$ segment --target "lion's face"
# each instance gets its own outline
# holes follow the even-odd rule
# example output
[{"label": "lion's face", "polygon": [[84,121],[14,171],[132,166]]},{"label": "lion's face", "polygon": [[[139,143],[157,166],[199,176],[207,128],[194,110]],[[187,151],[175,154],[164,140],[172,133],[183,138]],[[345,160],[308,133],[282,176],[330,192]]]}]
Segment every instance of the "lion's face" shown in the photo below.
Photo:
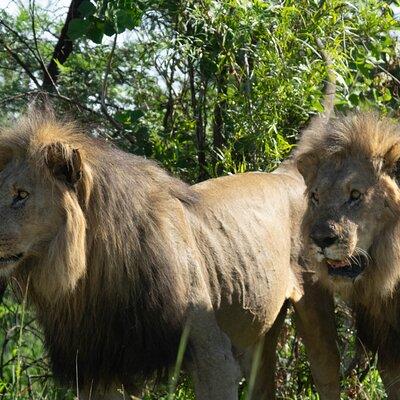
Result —
[{"label": "lion's face", "polygon": [[344,293],[354,289],[368,292],[372,287],[383,295],[390,293],[400,280],[400,270],[395,260],[396,246],[394,240],[398,233],[400,189],[397,180],[400,156],[400,132],[395,124],[376,115],[359,113],[337,118],[318,131],[305,132],[297,154],[297,165],[306,182],[308,198],[308,206],[303,222],[303,232],[308,256],[314,261],[322,281],[332,288],[338,289]]},{"label": "lion's face", "polygon": [[62,222],[62,217],[56,205],[55,198],[56,194],[50,187],[46,187],[45,180],[38,180],[35,173],[27,162],[11,162],[0,172],[0,214],[2,222],[0,226],[0,274],[6,275],[12,272],[23,259],[40,252],[40,248],[46,244],[54,236]]},{"label": "lion's face", "polygon": [[364,272],[369,266],[371,248],[375,239],[390,218],[391,214],[387,206],[381,183],[370,161],[351,157],[339,162],[333,159],[321,164],[315,177],[309,188],[309,205],[305,222],[307,229],[308,242],[310,254],[314,259],[322,264],[323,274],[337,284],[342,283],[346,284],[362,278]]},{"label": "lion's face", "polygon": [[74,289],[86,272],[87,247],[86,220],[85,212],[88,208],[91,191],[92,176],[88,153],[82,148],[94,142],[82,135],[73,123],[57,123],[51,113],[45,119],[39,114],[31,114],[13,126],[1,128],[0,145],[0,276],[12,275],[19,282],[31,282],[30,286],[35,293],[44,293],[47,298],[54,300]]}]

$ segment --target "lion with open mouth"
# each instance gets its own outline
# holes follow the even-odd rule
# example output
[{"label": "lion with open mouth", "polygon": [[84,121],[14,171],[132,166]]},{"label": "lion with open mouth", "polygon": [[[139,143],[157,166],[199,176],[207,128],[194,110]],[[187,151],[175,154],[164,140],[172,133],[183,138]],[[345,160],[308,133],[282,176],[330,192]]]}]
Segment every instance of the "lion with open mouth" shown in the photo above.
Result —
[{"label": "lion with open mouth", "polygon": [[327,124],[313,124],[303,135],[295,155],[297,165],[306,182],[309,203],[303,222],[303,230],[308,256],[315,261],[322,282],[330,288],[344,294],[353,304],[360,337],[368,348],[378,352],[380,372],[390,399],[400,399],[400,320],[400,289],[400,189],[398,184],[400,152],[400,128],[392,121],[372,113],[354,113],[346,116],[333,117]]}]

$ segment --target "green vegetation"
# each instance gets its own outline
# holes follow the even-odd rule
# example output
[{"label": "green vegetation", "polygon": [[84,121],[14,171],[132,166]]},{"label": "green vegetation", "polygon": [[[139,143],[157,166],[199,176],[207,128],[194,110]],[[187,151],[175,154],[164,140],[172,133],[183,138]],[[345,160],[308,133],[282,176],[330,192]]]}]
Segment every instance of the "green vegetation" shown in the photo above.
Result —
[{"label": "green vegetation", "polygon": [[[273,1],[251,0],[116,0],[76,0],[72,2],[23,1],[11,0],[0,6],[0,121],[18,114],[33,99],[45,92],[61,115],[69,115],[80,120],[89,129],[131,152],[157,159],[165,168],[191,183],[211,177],[250,170],[272,170],[290,151],[299,133],[311,114],[321,111],[323,83],[326,78],[325,66],[316,42],[319,37],[333,60],[338,84],[336,103],[339,110],[370,106],[398,117],[400,72],[395,35],[400,25],[393,16],[392,2],[376,0],[291,0]],[[51,379],[40,332],[30,311],[9,293],[0,309],[0,397],[7,399],[73,399],[73,394],[57,388]],[[278,397],[286,399],[317,399],[303,348],[288,317],[279,352]],[[371,370],[359,367],[344,383],[344,399],[379,399],[384,397],[378,374],[371,360]],[[353,330],[348,312],[341,307],[338,311],[344,358],[353,357],[355,349]],[[188,378],[182,376],[175,394],[176,399],[194,399]],[[156,393],[149,389],[146,399],[168,399],[167,386]]]},{"label": "green vegetation", "polygon": [[[59,388],[51,378],[51,374],[45,354],[43,342],[40,331],[36,324],[33,316],[24,305],[13,301],[13,295],[9,292],[0,309],[1,326],[0,335],[1,350],[0,357],[0,398],[16,400],[71,400],[75,398],[73,392]],[[306,355],[301,341],[297,336],[289,313],[280,339],[277,378],[278,386],[277,395],[278,399],[309,400],[315,400],[319,398],[313,386]],[[370,365],[366,364],[353,371],[343,383],[343,399],[376,400],[384,398],[384,391],[373,359]],[[190,380],[186,375],[181,375],[176,389],[172,397],[167,383],[156,391],[150,384],[142,400],[195,400]],[[346,361],[354,356],[354,330],[348,310],[342,304],[337,311],[337,316],[340,328],[340,346],[343,357]],[[244,381],[241,386],[241,395],[240,400],[246,400],[246,386]]]}]

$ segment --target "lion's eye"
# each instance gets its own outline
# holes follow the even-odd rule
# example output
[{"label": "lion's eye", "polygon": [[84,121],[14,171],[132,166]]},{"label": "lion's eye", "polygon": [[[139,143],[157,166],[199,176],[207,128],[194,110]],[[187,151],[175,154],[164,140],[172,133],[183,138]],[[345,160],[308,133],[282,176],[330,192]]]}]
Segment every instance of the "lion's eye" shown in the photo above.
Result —
[{"label": "lion's eye", "polygon": [[311,198],[313,202],[318,203],[319,201],[319,196],[317,192],[312,192],[311,194]]},{"label": "lion's eye", "polygon": [[22,203],[29,197],[29,192],[22,190],[18,190],[16,195],[14,196],[13,201],[13,205],[23,204]]},{"label": "lion's eye", "polygon": [[361,192],[355,189],[353,189],[350,194],[350,200],[353,201],[359,200],[361,198],[362,194]]}]

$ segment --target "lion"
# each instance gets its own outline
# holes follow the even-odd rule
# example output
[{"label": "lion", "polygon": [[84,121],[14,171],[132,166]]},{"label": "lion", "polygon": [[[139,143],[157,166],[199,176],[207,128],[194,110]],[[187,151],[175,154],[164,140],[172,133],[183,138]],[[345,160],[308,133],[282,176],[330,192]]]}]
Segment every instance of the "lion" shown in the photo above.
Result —
[{"label": "lion", "polygon": [[352,303],[356,316],[356,322],[361,340],[371,350],[378,353],[378,365],[389,399],[400,399],[400,348],[398,344],[400,337],[400,218],[399,162],[400,158],[400,126],[390,119],[371,112],[359,112],[334,117],[322,125],[316,123],[303,133],[294,158],[307,186],[308,204],[302,227],[305,239],[308,243],[306,253],[314,261],[322,283],[332,290],[336,290]]},{"label": "lion", "polygon": [[169,175],[153,161],[126,153],[98,138],[91,137],[81,131],[75,123],[56,119],[54,113],[33,111],[0,133],[0,274],[16,282],[36,312],[42,329],[54,376],[62,385],[78,387],[82,399],[115,399],[134,392],[147,380],[163,376],[175,363],[183,332],[189,332],[184,367],[193,377],[196,398],[202,400],[238,400],[238,383],[243,376],[250,377],[254,349],[263,348],[253,393],[253,399],[274,399],[274,372],[276,344],[288,301],[294,305],[300,330],[307,346],[316,385],[323,400],[339,400],[339,359],[337,350],[331,295],[315,281],[313,273],[300,265],[300,223],[306,204],[303,198],[304,181],[291,162],[272,173],[248,173],[209,180],[191,187]]}]

